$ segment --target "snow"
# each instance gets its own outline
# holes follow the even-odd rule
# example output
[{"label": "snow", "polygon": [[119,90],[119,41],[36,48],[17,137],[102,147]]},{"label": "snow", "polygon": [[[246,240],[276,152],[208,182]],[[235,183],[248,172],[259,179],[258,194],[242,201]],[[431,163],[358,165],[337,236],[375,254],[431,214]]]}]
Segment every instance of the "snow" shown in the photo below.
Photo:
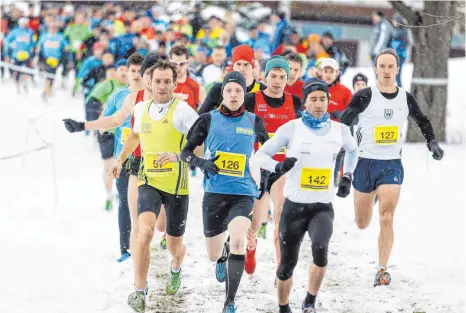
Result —
[{"label": "snow", "polygon": [[[46,104],[41,102],[39,88],[31,90],[29,95],[17,95],[11,81],[0,85],[1,107],[4,112],[0,117],[0,158],[44,145],[34,128],[52,148],[31,153],[26,156],[0,161],[0,222],[0,232],[3,254],[0,270],[0,312],[17,313],[87,313],[96,312],[109,313],[132,312],[125,303],[133,285],[132,259],[121,264],[116,262],[119,252],[117,211],[105,212],[103,208],[105,193],[101,180],[102,164],[98,150],[92,139],[81,134],[68,134],[60,120],[67,117],[83,119],[82,97],[71,98],[68,93],[57,88],[55,97]],[[328,270],[318,300],[319,312],[336,313],[361,313],[414,312],[457,313],[465,312],[465,207],[463,182],[465,146],[444,144],[445,156],[441,162],[432,160],[424,144],[408,144],[404,149],[405,180],[400,201],[395,216],[395,244],[390,262],[392,278],[392,286],[372,288],[377,263],[378,214],[376,209],[369,229],[362,231],[355,226],[352,194],[346,199],[335,199],[335,226],[330,248]],[[160,251],[158,234],[153,241],[149,282],[150,294],[147,312],[221,312],[225,288],[214,279],[214,265],[208,261],[203,235],[201,210],[202,190],[200,176],[191,180],[190,210],[185,239],[188,253],[185,259],[182,286],[176,296],[165,296],[163,290],[170,262],[167,251]],[[272,239],[274,226],[269,223],[267,240],[260,240],[257,253],[258,265],[256,275],[250,280],[244,275],[237,296],[238,313],[278,312],[276,292],[273,283],[276,266]],[[300,260],[296,269],[290,303],[295,313],[300,311],[300,306],[306,292],[308,267],[312,260],[310,242],[307,238],[302,244]],[[55,169],[59,202],[56,206],[53,186]]]}]

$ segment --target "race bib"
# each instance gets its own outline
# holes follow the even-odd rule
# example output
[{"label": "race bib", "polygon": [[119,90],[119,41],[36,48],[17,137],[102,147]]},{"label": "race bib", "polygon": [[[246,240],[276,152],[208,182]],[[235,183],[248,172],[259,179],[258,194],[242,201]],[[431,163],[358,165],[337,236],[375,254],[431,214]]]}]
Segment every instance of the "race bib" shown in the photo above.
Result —
[{"label": "race bib", "polygon": [[46,60],[46,64],[50,66],[52,68],[57,68],[59,63],[59,60],[56,58],[52,57],[48,57]]},{"label": "race bib", "polygon": [[156,162],[158,158],[158,153],[145,153],[144,156],[144,166],[145,172],[147,176],[152,177],[166,176],[171,174],[174,173],[174,163],[168,163],[162,166],[158,165]]},{"label": "race bib", "polygon": [[21,62],[24,61],[28,60],[30,56],[29,52],[25,51],[21,51],[17,53],[16,58],[17,60]]},{"label": "race bib", "polygon": [[399,134],[397,125],[382,126],[376,125],[378,126],[374,126],[374,140],[375,144],[381,145],[385,145],[396,144],[398,141],[398,136]]},{"label": "race bib", "polygon": [[324,191],[328,190],[330,185],[331,179],[331,169],[311,168],[302,168],[301,170],[300,185],[300,189],[304,190],[317,191]]},{"label": "race bib", "polygon": [[216,153],[217,156],[220,156],[215,162],[219,169],[219,174],[222,175],[237,177],[244,177],[245,168],[246,162],[246,154],[240,154],[218,151]]},{"label": "race bib", "polygon": [[131,132],[131,128],[125,127],[122,128],[121,137],[121,144],[124,144],[127,139],[129,136]]},{"label": "race bib", "polygon": [[[278,152],[275,154],[286,154],[286,149],[285,147],[281,147],[283,148]],[[272,137],[273,139],[274,134],[275,133],[268,133],[268,134],[271,140]],[[263,146],[261,145],[263,144],[259,143],[259,148]]]}]

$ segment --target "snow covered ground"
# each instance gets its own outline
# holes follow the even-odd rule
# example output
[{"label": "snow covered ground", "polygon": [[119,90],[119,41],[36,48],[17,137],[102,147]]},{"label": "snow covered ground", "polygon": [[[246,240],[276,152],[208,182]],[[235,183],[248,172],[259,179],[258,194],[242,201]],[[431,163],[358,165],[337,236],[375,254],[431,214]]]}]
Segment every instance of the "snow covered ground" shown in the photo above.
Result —
[{"label": "snow covered ground", "polygon": [[[17,313],[111,313],[130,312],[126,305],[127,296],[132,290],[132,259],[122,264],[116,262],[119,253],[117,211],[108,213],[103,210],[104,192],[101,180],[102,166],[97,146],[82,134],[68,134],[60,120],[66,117],[83,118],[82,101],[57,88],[56,97],[47,104],[41,102],[39,89],[31,90],[29,96],[17,95],[11,82],[0,84],[0,107],[4,113],[0,117],[0,158],[13,154],[43,146],[34,126],[45,141],[52,143],[53,150],[47,148],[21,157],[0,161],[0,241],[3,253],[0,263],[0,312]],[[372,288],[377,258],[378,215],[376,210],[371,225],[367,230],[359,231],[354,222],[353,197],[335,200],[335,228],[330,248],[328,272],[318,299],[319,312],[334,313],[384,313],[393,312],[466,313],[466,288],[465,265],[466,258],[465,185],[463,175],[465,171],[465,147],[461,145],[444,145],[445,157],[440,163],[431,159],[424,144],[406,145],[404,152],[405,183],[395,218],[395,243],[391,261],[392,285],[386,288]],[[202,198],[201,177],[191,179],[192,191],[188,224],[185,240],[188,251],[183,270],[183,282],[178,294],[170,297],[164,295],[163,289],[169,264],[168,251],[158,251],[158,237],[154,238],[149,282],[150,296],[148,312],[174,313],[195,312],[221,312],[225,286],[216,283],[213,264],[208,261],[202,231],[201,202]],[[273,286],[275,266],[272,238],[274,226],[268,225],[268,239],[259,241],[257,274],[250,280],[244,275],[237,297],[238,313],[277,312],[276,291]],[[298,312],[306,291],[308,267],[312,259],[309,239],[302,244],[301,257],[295,272],[294,286],[290,302],[294,312]],[[57,182],[58,202],[55,206],[53,168]]]}]

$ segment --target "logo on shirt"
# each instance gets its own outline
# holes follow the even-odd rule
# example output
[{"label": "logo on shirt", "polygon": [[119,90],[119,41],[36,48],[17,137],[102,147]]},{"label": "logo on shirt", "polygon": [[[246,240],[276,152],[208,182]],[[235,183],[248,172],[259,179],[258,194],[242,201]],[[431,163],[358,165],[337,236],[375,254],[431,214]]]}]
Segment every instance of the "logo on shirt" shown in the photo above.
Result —
[{"label": "logo on shirt", "polygon": [[253,134],[253,130],[249,128],[237,127],[236,128],[236,134],[252,136]]},{"label": "logo on shirt", "polygon": [[393,110],[391,109],[385,109],[384,112],[384,117],[387,119],[391,119],[393,116]]},{"label": "logo on shirt", "polygon": [[267,104],[265,103],[260,103],[257,106],[258,113],[259,112],[267,111]]},{"label": "logo on shirt", "polygon": [[151,123],[141,123],[141,133],[147,134],[151,133]]},{"label": "logo on shirt", "polygon": [[168,123],[168,120],[166,119],[161,123]]},{"label": "logo on shirt", "polygon": [[265,118],[274,119],[287,120],[289,116],[285,114],[277,114],[273,113],[269,113],[264,115]]}]

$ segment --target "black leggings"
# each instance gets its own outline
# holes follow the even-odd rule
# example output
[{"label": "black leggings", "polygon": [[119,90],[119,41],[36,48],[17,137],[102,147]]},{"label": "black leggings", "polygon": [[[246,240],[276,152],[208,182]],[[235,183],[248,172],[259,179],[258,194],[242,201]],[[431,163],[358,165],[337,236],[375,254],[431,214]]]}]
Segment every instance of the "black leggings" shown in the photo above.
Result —
[{"label": "black leggings", "polygon": [[277,270],[277,278],[281,280],[286,280],[292,277],[294,269],[298,261],[300,248],[304,235],[307,231],[312,242],[312,252],[314,264],[319,267],[325,267],[327,264],[328,245],[333,232],[333,225],[334,213],[332,203],[314,203],[308,204],[296,203],[286,199],[285,200],[279,226],[280,236],[280,243],[281,257],[279,266]]}]

